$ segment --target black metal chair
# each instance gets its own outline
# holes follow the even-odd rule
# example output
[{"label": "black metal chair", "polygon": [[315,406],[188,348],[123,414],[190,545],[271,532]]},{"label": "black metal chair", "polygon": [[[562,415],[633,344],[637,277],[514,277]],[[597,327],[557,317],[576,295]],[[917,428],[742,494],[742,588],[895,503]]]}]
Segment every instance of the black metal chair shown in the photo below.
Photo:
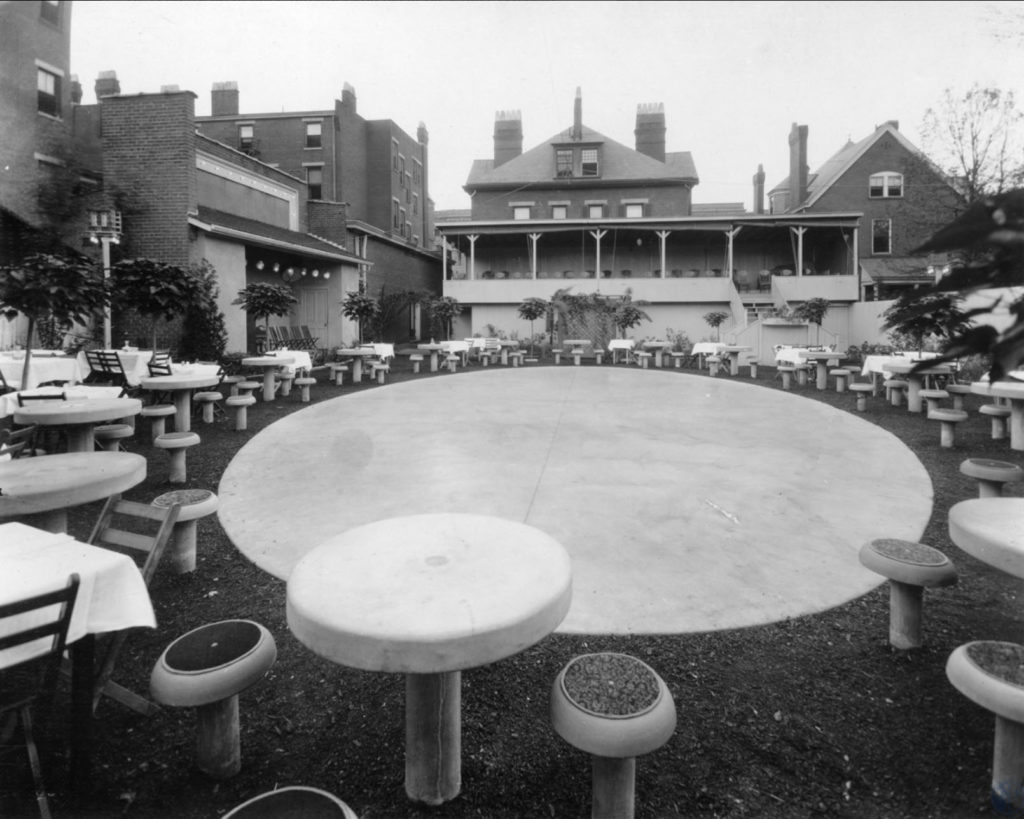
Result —
[{"label": "black metal chair", "polygon": [[[0,606],[0,657],[13,656],[18,658],[0,672],[0,735],[4,736],[4,750],[11,746],[7,744],[20,724],[31,768],[40,815],[46,819],[51,816],[34,731],[33,711],[37,709],[42,720],[52,711],[57,680],[80,580],[78,574],[72,574],[63,589],[33,596]],[[4,728],[10,728],[9,736]]]}]

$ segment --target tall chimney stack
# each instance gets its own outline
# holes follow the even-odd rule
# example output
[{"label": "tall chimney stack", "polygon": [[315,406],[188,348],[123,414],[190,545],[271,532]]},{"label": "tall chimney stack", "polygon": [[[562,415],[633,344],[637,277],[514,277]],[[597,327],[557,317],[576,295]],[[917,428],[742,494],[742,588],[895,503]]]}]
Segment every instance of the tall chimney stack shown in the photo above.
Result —
[{"label": "tall chimney stack", "polygon": [[211,116],[234,116],[239,114],[239,92],[237,82],[230,81],[226,82],[217,82],[213,84],[211,96]]},{"label": "tall chimney stack", "polygon": [[495,168],[522,154],[522,147],[523,139],[521,114],[519,110],[496,111],[494,130],[494,164]]},{"label": "tall chimney stack", "polygon": [[753,212],[757,215],[765,214],[764,203],[765,174],[763,170],[763,165],[759,164],[758,169],[753,178]]},{"label": "tall chimney stack", "polygon": [[120,94],[120,85],[115,71],[101,71],[95,83],[95,93],[98,102],[102,97]]},{"label": "tall chimney stack", "polygon": [[346,81],[343,85],[341,102],[343,107],[351,114],[355,115],[357,111],[357,101],[356,92],[353,86]]},{"label": "tall chimney stack", "polygon": [[582,138],[582,98],[581,87],[577,87],[574,102],[574,115],[572,132],[571,137],[574,141],[580,141]]},{"label": "tall chimney stack", "polygon": [[809,171],[807,163],[807,152],[808,126],[799,126],[793,122],[789,137],[790,155],[790,165],[787,210],[791,212],[806,202]]},{"label": "tall chimney stack", "polygon": [[639,104],[637,110],[635,130],[635,148],[637,152],[648,156],[661,162],[665,161],[666,152],[665,147],[666,125],[663,103]]}]

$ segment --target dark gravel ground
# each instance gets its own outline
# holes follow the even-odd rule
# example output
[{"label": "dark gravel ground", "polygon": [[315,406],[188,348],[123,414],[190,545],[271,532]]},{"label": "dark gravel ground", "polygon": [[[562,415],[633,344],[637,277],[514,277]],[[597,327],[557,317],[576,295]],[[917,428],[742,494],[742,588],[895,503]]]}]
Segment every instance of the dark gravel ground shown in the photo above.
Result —
[{"label": "dark gravel ground", "polygon": [[[514,658],[463,674],[463,794],[439,809],[410,805],[403,791],[403,678],[340,668],[311,654],[290,635],[285,622],[284,585],[239,556],[213,516],[200,522],[199,569],[189,577],[159,573],[151,589],[160,627],[135,633],[123,653],[117,678],[131,688],[145,692],[153,663],[170,640],[198,625],[228,618],[250,618],[267,625],[277,640],[279,659],[265,680],[241,696],[242,773],[224,782],[210,780],[194,768],[194,713],[170,708],[146,719],[106,699],[97,714],[92,793],[74,800],[67,789],[66,727],[59,717],[50,724],[44,762],[55,817],[215,817],[266,789],[297,784],[319,787],[341,796],[363,819],[386,817],[587,817],[590,810],[590,761],[551,731],[548,707],[550,686],[570,658],[587,652],[623,652],[641,659],[663,676],[677,704],[678,728],[665,747],[637,761],[636,817],[869,817],[873,819],[959,818],[993,813],[988,800],[994,718],[953,689],[944,672],[946,657],[960,644],[977,639],[1022,641],[1021,583],[962,554],[948,539],[945,514],[953,503],[976,495],[975,483],[958,472],[967,456],[1022,462],[1006,441],[991,441],[988,419],[975,411],[982,400],[969,397],[970,419],[958,427],[956,448],[940,449],[938,425],[874,398],[861,417],[893,433],[919,456],[934,484],[934,512],[921,540],[946,552],[961,572],[958,586],[925,593],[925,648],[901,653],[888,647],[888,591],[884,585],[860,599],[819,614],[748,629],[677,636],[552,636]],[[217,490],[221,473],[239,446],[270,423],[305,406],[294,397],[250,408],[248,432],[232,432],[226,422],[200,428],[203,444],[189,454],[189,486]],[[18,756],[3,758],[0,817],[36,815],[26,765]],[[149,478],[127,496],[146,501],[167,490],[165,453],[153,449],[138,435],[129,448],[149,458]],[[853,412],[854,396],[799,387],[802,396]],[[318,402],[380,385],[335,387],[321,374],[312,399]],[[93,504],[71,514],[70,532],[84,539],[99,509]],[[475,370],[413,377],[400,356],[391,380],[428,377],[471,378]],[[755,384],[761,389],[780,389],[774,368],[761,367]],[[1023,494],[1019,484],[1005,494]]]}]

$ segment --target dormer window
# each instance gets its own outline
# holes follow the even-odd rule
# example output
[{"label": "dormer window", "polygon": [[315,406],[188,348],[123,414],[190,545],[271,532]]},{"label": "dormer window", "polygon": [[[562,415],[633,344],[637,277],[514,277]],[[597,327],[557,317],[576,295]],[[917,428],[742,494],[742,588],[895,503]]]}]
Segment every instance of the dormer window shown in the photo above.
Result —
[{"label": "dormer window", "polygon": [[902,174],[893,172],[882,172],[870,176],[869,181],[869,198],[901,198],[903,195],[903,178]]},{"label": "dormer window", "polygon": [[561,149],[556,151],[556,176],[560,178],[573,177],[573,153],[571,149]]},{"label": "dormer window", "polygon": [[585,149],[581,151],[581,176],[586,177],[596,177],[599,175],[598,152],[596,149]]}]

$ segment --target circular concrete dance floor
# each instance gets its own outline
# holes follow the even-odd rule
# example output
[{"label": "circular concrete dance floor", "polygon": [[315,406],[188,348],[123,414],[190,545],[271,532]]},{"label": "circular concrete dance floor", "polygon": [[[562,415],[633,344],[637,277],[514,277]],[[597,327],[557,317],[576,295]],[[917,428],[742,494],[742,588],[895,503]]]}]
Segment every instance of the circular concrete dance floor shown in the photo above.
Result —
[{"label": "circular concrete dance floor", "polygon": [[573,605],[558,631],[570,633],[683,633],[749,626],[825,610],[868,592],[884,580],[858,563],[859,546],[872,538],[920,539],[932,509],[932,486],[923,465],[896,437],[859,418],[797,395],[746,385],[742,381],[620,367],[497,368],[371,388],[309,407],[269,426],[241,449],[224,474],[219,490],[221,523],[237,547],[260,567],[284,580],[305,552],[349,528],[392,516],[444,512],[487,514],[525,523],[551,534],[567,548],[573,563]]}]

